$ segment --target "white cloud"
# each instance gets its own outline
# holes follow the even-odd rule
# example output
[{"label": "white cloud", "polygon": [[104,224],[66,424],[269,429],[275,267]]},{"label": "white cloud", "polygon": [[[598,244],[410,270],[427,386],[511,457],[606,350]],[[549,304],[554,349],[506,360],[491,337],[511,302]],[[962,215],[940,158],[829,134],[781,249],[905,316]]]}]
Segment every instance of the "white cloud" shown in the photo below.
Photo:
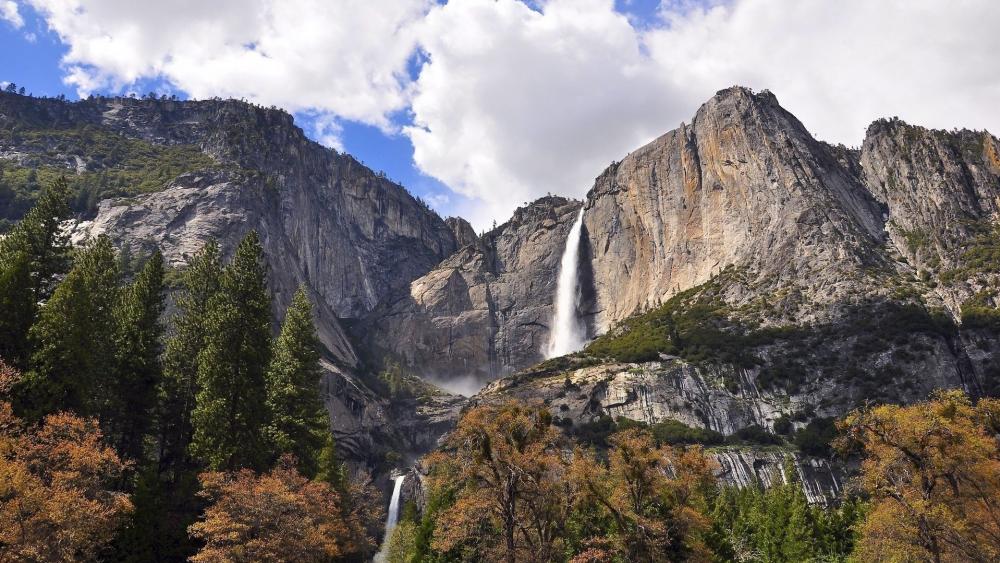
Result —
[{"label": "white cloud", "polygon": [[551,0],[538,12],[515,0],[463,0],[432,10],[421,31],[420,42],[429,57],[417,81],[412,105],[416,126],[405,129],[414,144],[416,165],[455,190],[482,203],[473,207],[470,220],[479,227],[506,216],[517,206],[549,191],[580,196],[609,161],[654,135],[678,124],[663,97],[675,97],[666,78],[650,73],[636,31],[624,16],[614,11],[611,0]]},{"label": "white cloud", "polygon": [[433,209],[440,210],[446,209],[451,202],[451,199],[447,193],[430,193],[423,196],[423,198]]},{"label": "white cloud", "polygon": [[421,169],[472,199],[471,220],[481,228],[492,216],[503,220],[514,206],[550,191],[580,197],[605,165],[692,116],[698,105],[720,89],[736,84],[774,91],[781,102],[821,139],[858,145],[868,124],[877,117],[897,115],[918,124],[944,128],[962,126],[1000,130],[1000,33],[1000,2],[975,0],[947,3],[930,0],[884,1],[742,0],[706,7],[685,0],[663,3],[660,21],[637,25],[615,12],[611,0],[548,0],[535,11],[513,0],[464,0],[433,9],[425,23],[420,42],[429,59],[416,84],[412,107],[417,127],[406,129],[415,146],[415,161]]},{"label": "white cloud", "polygon": [[327,147],[343,152],[344,148],[342,140],[342,133],[343,129],[342,125],[335,116],[329,113],[322,113],[312,116],[312,138],[316,139],[319,143]]},{"label": "white cloud", "polygon": [[[343,120],[361,121],[391,131],[403,129],[414,145],[416,166],[457,192],[441,206],[464,213],[478,228],[506,218],[515,206],[549,192],[581,197],[606,164],[687,119],[715,91],[736,84],[769,89],[821,139],[857,145],[872,119],[892,115],[933,127],[965,126],[1000,131],[1000,32],[1000,2],[989,0],[748,0],[664,1],[660,19],[642,21],[615,11],[613,0],[452,0],[444,6],[429,0],[181,0],[150,2],[127,0],[28,0],[70,48],[64,62],[67,81],[82,91],[126,87],[139,79],[161,77],[195,97],[234,96],[319,116],[313,135],[329,146],[340,147]],[[425,61],[415,82],[410,80],[405,66],[418,47]],[[17,6],[0,0],[5,19]]]},{"label": "white cloud", "polygon": [[989,0],[963,0],[951,3],[934,0],[843,0],[838,2],[745,0],[707,10],[696,9],[680,15],[664,13],[669,25],[649,32],[645,39],[658,70],[702,99],[726,85],[737,84],[769,90],[819,138],[854,145],[861,144],[866,126],[876,118],[897,115],[914,123],[941,128],[963,127],[1000,129],[1000,38],[1000,2]]},{"label": "white cloud", "polygon": [[19,12],[17,3],[12,0],[4,0],[0,2],[0,19],[6,21],[16,29],[20,29],[24,25],[24,21]]},{"label": "white cloud", "polygon": [[63,61],[67,71],[66,81],[84,94],[104,88],[120,89],[142,78],[161,77],[196,98],[216,96],[246,98],[265,105],[275,104],[291,111],[319,111],[392,129],[388,114],[405,107],[406,62],[414,47],[412,25],[428,10],[430,0],[339,0],[333,3],[321,0],[181,0],[150,2],[127,0],[28,0],[70,49]]}]

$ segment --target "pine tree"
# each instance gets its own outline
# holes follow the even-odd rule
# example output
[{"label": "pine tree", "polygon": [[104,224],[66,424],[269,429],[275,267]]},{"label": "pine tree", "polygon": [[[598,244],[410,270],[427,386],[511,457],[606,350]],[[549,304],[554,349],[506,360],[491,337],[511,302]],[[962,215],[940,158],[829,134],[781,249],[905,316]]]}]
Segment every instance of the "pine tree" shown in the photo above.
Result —
[{"label": "pine tree", "polygon": [[163,291],[163,257],[157,250],[151,256],[133,282],[124,289],[115,309],[116,331],[116,361],[113,387],[110,391],[102,421],[106,424],[121,456],[135,460],[141,459],[143,441],[148,432],[156,401],[156,390],[161,378],[160,352],[163,331],[160,321],[164,306]]},{"label": "pine tree", "polygon": [[178,314],[173,320],[173,334],[166,343],[163,364],[164,373],[160,393],[159,422],[161,472],[172,472],[187,466],[187,450],[193,434],[191,418],[195,403],[197,384],[198,358],[205,345],[209,302],[219,291],[222,268],[219,246],[214,240],[205,244],[201,251],[191,259],[181,278],[181,289],[176,298]]},{"label": "pine tree", "polygon": [[323,445],[319,452],[317,459],[317,472],[314,480],[327,482],[337,490],[343,493],[347,491],[347,478],[345,474],[344,467],[340,461],[336,451],[335,441],[332,433],[327,432],[325,436]]},{"label": "pine tree", "polygon": [[23,398],[28,402],[21,408],[29,417],[36,419],[45,414],[68,409],[84,416],[98,414],[101,396],[106,392],[114,365],[114,340],[115,326],[112,310],[118,294],[118,275],[114,250],[109,239],[102,236],[80,252],[72,269],[39,313],[38,320],[31,328],[29,336],[34,349],[30,364],[32,369],[25,378]]},{"label": "pine tree", "polygon": [[29,329],[36,319],[39,302],[49,298],[57,278],[67,271],[69,263],[69,240],[60,225],[69,216],[68,189],[65,179],[60,179],[43,191],[35,205],[0,243],[0,309],[4,314],[0,316],[0,357],[22,369],[26,368],[30,354]]},{"label": "pine tree", "polygon": [[0,317],[0,358],[21,369],[25,369],[30,351],[28,332],[37,314],[37,304],[32,290],[31,261],[28,253],[19,248],[2,248],[9,245],[0,245],[0,309],[3,313]]},{"label": "pine tree", "polygon": [[113,559],[123,561],[170,560],[185,560],[195,553],[195,547],[187,534],[187,527],[196,522],[202,506],[195,497],[198,489],[197,476],[200,470],[187,453],[192,434],[191,416],[196,394],[197,358],[204,346],[208,303],[218,291],[222,269],[218,244],[213,241],[208,243],[189,262],[180,277],[179,289],[175,295],[175,304],[179,312],[171,321],[173,333],[166,343],[163,358],[163,374],[159,388],[159,402],[155,419],[159,450],[156,467],[146,467],[138,478],[134,501],[137,507],[134,518],[119,537]]},{"label": "pine tree", "polygon": [[274,353],[267,375],[268,405],[272,416],[271,433],[279,453],[292,453],[298,461],[300,472],[310,478],[318,473],[320,452],[330,434],[328,418],[320,393],[320,381],[321,377],[319,343],[314,325],[311,306],[304,287],[300,287],[294,295],[285,317],[280,334],[275,343]]},{"label": "pine tree", "polygon": [[196,405],[192,417],[194,432],[191,448],[193,455],[213,470],[262,469],[269,457],[267,444],[263,434],[268,422],[265,373],[270,359],[270,301],[266,283],[266,267],[257,232],[251,231],[240,243],[231,262],[221,276],[219,293],[209,301],[206,343],[198,358]]}]

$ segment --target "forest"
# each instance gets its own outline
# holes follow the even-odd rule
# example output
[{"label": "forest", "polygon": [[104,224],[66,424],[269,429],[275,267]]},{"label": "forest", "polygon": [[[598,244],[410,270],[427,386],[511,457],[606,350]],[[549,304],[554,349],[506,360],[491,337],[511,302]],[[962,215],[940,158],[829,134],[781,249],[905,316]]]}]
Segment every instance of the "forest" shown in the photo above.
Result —
[{"label": "forest", "polygon": [[[217,243],[209,243],[182,268],[168,268],[157,251],[117,249],[103,236],[73,248],[61,226],[71,213],[71,190],[64,180],[55,180],[42,191],[30,211],[0,239],[0,556],[1,561],[367,561],[377,553],[386,504],[370,475],[348,471],[338,458],[321,392],[320,349],[307,290],[298,289],[275,337],[267,265],[257,233],[249,231],[227,261]],[[469,406],[439,449],[420,460],[422,502],[408,501],[382,555],[391,562],[492,561],[517,562],[774,561],[1000,561],[1000,400],[984,398],[974,401],[959,391],[940,391],[918,405],[867,405],[835,422],[834,454],[858,467],[847,494],[835,506],[810,505],[791,468],[783,486],[733,488],[718,481],[715,462],[687,431],[620,422],[600,445],[571,439],[543,405],[510,402]]]}]

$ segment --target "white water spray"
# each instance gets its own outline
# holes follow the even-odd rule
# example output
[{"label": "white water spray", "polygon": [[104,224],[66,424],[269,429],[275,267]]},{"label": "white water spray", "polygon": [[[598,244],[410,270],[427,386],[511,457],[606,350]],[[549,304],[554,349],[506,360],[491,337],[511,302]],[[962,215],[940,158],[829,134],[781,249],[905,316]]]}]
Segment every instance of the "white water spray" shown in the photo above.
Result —
[{"label": "white water spray", "polygon": [[579,350],[586,342],[585,328],[578,314],[580,295],[578,269],[580,244],[584,209],[582,207],[568,235],[563,255],[561,259],[556,295],[555,312],[546,357],[551,358],[561,356]]},{"label": "white water spray", "polygon": [[399,505],[402,485],[405,480],[406,474],[395,477],[394,486],[387,515],[385,527],[385,533],[381,548],[374,558],[372,563],[381,563],[385,561],[387,554],[387,549],[392,532],[398,523],[399,509]]}]

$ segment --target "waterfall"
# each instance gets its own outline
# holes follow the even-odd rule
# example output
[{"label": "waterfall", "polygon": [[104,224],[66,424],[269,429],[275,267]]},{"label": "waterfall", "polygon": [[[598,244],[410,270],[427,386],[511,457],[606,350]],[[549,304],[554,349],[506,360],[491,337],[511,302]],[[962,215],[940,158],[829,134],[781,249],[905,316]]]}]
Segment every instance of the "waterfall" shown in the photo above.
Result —
[{"label": "waterfall", "polygon": [[546,357],[551,358],[574,352],[582,348],[586,340],[585,328],[578,314],[580,294],[578,270],[580,243],[584,210],[582,206],[569,233],[561,260],[556,295],[555,310]]},{"label": "waterfall", "polygon": [[403,474],[396,477],[394,481],[394,486],[387,515],[385,527],[385,532],[381,548],[374,558],[372,563],[380,563],[384,562],[387,555],[387,550],[391,534],[398,521],[399,511],[399,505],[402,485],[407,475]]}]

